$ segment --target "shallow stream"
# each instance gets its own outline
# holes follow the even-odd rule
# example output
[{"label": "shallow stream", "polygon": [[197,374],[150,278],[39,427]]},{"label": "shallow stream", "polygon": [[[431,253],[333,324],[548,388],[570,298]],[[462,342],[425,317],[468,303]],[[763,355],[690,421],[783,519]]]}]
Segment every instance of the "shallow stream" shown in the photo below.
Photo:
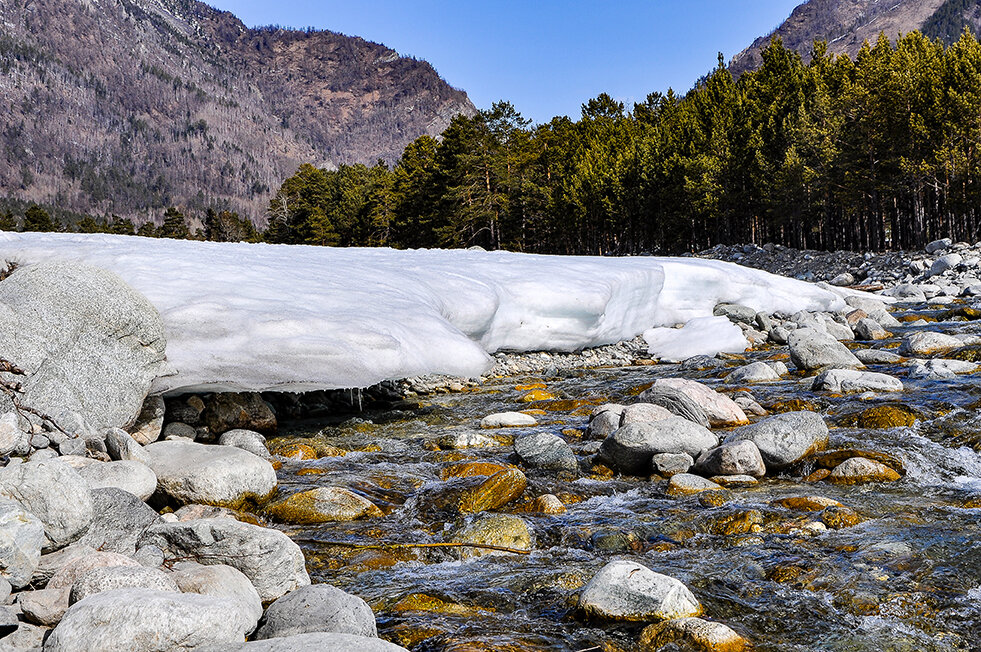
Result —
[{"label": "shallow stream", "polygon": [[[906,474],[899,482],[843,486],[803,480],[814,467],[804,466],[746,488],[732,488],[710,501],[698,495],[673,499],[665,494],[666,479],[619,477],[592,466],[584,453],[578,475],[524,468],[507,441],[538,429],[563,436],[577,452],[596,448],[584,435],[590,410],[599,403],[633,403],[638,392],[657,377],[684,376],[727,391],[720,378],[743,362],[732,360],[725,369],[681,373],[677,364],[568,371],[557,377],[496,378],[473,391],[427,397],[395,410],[367,412],[338,426],[309,422],[287,425],[285,434],[349,450],[346,455],[286,460],[280,471],[281,495],[319,486],[343,486],[372,500],[386,515],[350,522],[311,526],[279,525],[303,547],[313,582],[328,582],[364,598],[376,612],[380,636],[416,651],[509,650],[636,650],[642,624],[586,622],[575,613],[578,591],[598,569],[614,558],[629,558],[685,582],[705,607],[705,618],[724,623],[763,650],[981,650],[981,412],[981,385],[977,373],[941,381],[910,380],[903,365],[872,365],[870,369],[902,378],[907,391],[864,398],[809,391],[798,376],[744,387],[770,412],[802,408],[785,402],[796,399],[822,414],[832,430],[829,449],[851,448],[890,454],[902,461]],[[567,507],[563,514],[519,513],[534,533],[534,548],[529,556],[505,553],[461,558],[461,548],[358,548],[349,545],[437,543],[469,518],[446,508],[455,481],[440,478],[447,468],[471,460],[519,466],[529,479],[524,495],[498,511],[516,513],[527,500],[551,492]],[[839,501],[862,516],[858,524],[811,534],[800,526],[817,515],[776,506],[777,499],[818,495]],[[878,405],[895,405],[920,417],[909,427],[859,428],[849,416]],[[537,427],[479,431],[479,419],[493,412],[536,409]],[[438,439],[459,432],[478,432],[499,439],[500,446],[442,451]],[[875,348],[894,348],[905,331],[920,329],[981,333],[981,322],[944,322],[895,328],[895,338],[873,344]],[[746,354],[751,361],[786,358],[786,346]],[[934,318],[945,310],[918,305],[896,313]],[[536,386],[555,397],[539,401],[521,402]],[[691,650],[680,642],[664,649]]]}]

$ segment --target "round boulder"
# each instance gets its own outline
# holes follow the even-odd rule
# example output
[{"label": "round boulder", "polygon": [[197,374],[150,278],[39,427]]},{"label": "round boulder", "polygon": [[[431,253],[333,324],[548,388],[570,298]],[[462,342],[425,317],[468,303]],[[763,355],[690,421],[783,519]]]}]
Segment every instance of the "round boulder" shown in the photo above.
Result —
[{"label": "round boulder", "polygon": [[652,456],[658,453],[686,453],[695,459],[702,451],[718,445],[718,438],[706,428],[681,417],[672,417],[661,421],[650,423],[636,423],[625,425],[606,438],[601,445],[599,455],[621,472],[636,475],[645,475],[650,473]]},{"label": "round boulder", "polygon": [[687,587],[678,580],[655,572],[637,563],[624,560],[618,560],[609,563],[600,570],[586,586],[580,595],[579,608],[587,617],[609,620],[638,622],[696,616],[700,615],[703,610],[699,602]]},{"label": "round boulder", "polygon": [[267,608],[262,624],[255,635],[256,641],[316,632],[330,632],[351,634],[368,637],[377,637],[375,618],[370,607],[360,598],[328,584],[317,584],[296,589],[275,601]]},{"label": "round boulder", "polygon": [[767,418],[754,424],[737,429],[725,440],[727,444],[745,441],[752,442],[758,449],[768,469],[779,470],[802,459],[808,455],[826,448],[829,440],[829,432],[822,416],[814,412],[802,411],[784,413]]}]

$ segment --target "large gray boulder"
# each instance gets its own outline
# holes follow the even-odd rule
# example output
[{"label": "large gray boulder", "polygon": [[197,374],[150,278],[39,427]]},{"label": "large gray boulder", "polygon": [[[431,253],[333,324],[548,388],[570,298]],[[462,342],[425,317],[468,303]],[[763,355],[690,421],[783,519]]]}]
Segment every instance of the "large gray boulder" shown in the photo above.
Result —
[{"label": "large gray boulder", "polygon": [[693,403],[699,406],[711,425],[715,427],[720,427],[744,424],[748,422],[746,415],[738,405],[730,398],[697,381],[681,378],[663,378],[654,381],[653,385],[639,396],[639,401],[654,403],[675,412],[670,405],[665,404],[658,400],[662,390],[669,388],[684,394]]},{"label": "large gray boulder", "polygon": [[194,562],[179,562],[174,565],[170,576],[178,586],[180,591],[186,593],[195,593],[228,599],[238,603],[242,612],[257,623],[263,614],[262,602],[255,588],[247,577],[240,571],[230,566],[219,564],[205,565]]},{"label": "large gray boulder", "polygon": [[812,383],[812,391],[826,391],[834,393],[873,392],[901,392],[904,388],[902,381],[890,375],[875,372],[861,371],[849,369],[830,369],[818,375]]},{"label": "large gray boulder", "polygon": [[112,462],[101,462],[84,466],[77,470],[79,474],[88,484],[91,489],[116,488],[129,492],[143,500],[147,500],[155,492],[157,485],[157,479],[155,473],[145,464],[135,461],[114,461]]},{"label": "large gray boulder", "polygon": [[962,347],[964,342],[953,336],[943,333],[928,331],[920,331],[905,335],[898,350],[899,354],[907,357],[922,356],[944,353]]},{"label": "large gray boulder", "polygon": [[270,462],[239,448],[231,446],[211,446],[188,441],[159,441],[144,447],[150,458],[150,466],[157,476],[159,490],[181,504],[201,503],[238,508],[244,500],[265,498],[276,488],[276,474]]},{"label": "large gray boulder", "polygon": [[[169,372],[165,360],[165,341],[160,316],[148,300],[111,272],[74,261],[43,263],[19,268],[0,284],[0,355],[25,370],[23,404],[53,415],[64,411],[77,412],[96,428],[126,427],[135,422],[154,378]],[[9,409],[10,399],[0,395],[0,410]]]},{"label": "large gray boulder", "polygon": [[129,556],[135,553],[137,540],[149,526],[162,522],[160,515],[136,496],[124,490],[113,487],[91,490],[94,517],[89,529],[79,542],[98,550],[113,552]]},{"label": "large gray boulder", "polygon": [[216,518],[174,523],[162,523],[149,527],[139,541],[139,546],[154,545],[161,549],[166,559],[195,561],[205,564],[224,564],[237,569],[250,579],[263,601],[275,600],[291,590],[310,584],[303,555],[299,547],[282,532],[224,518]]},{"label": "large gray boulder", "polygon": [[332,651],[355,652],[409,652],[405,648],[377,638],[338,633],[309,633],[292,636],[250,642],[239,645],[228,645],[215,648],[208,652],[325,652]]},{"label": "large gray boulder", "polygon": [[528,466],[552,470],[574,471],[578,469],[578,461],[571,447],[562,438],[549,433],[539,432],[517,439],[514,444],[515,452]]},{"label": "large gray boulder", "polygon": [[57,459],[51,459],[3,467],[0,471],[0,496],[5,496],[19,502],[43,522],[47,541],[44,547],[45,552],[56,550],[81,538],[87,530],[93,518],[93,509],[88,485],[76,471],[67,464]]},{"label": "large gray boulder", "polygon": [[263,621],[254,638],[260,640],[317,632],[334,632],[370,637],[377,636],[375,617],[370,607],[360,598],[328,584],[318,584],[299,588],[278,599],[267,608]]},{"label": "large gray boulder", "polygon": [[624,560],[617,560],[609,563],[600,570],[585,587],[580,595],[579,608],[588,617],[610,620],[639,622],[662,620],[700,615],[703,611],[700,603],[686,586],[676,579],[655,572],[635,562]]},{"label": "large gray boulder", "polygon": [[858,368],[864,365],[842,344],[832,336],[813,328],[805,328],[793,331],[788,338],[790,357],[795,366],[801,370],[813,370],[823,368]]},{"label": "large gray boulder", "polygon": [[25,453],[30,451],[30,437],[26,431],[21,427],[27,423],[22,423],[22,418],[15,412],[8,412],[0,416],[0,456],[5,456],[17,452]]},{"label": "large gray boulder", "polygon": [[76,603],[92,595],[106,591],[124,588],[140,588],[179,593],[180,589],[171,577],[161,569],[144,567],[110,566],[95,569],[78,578],[71,586],[69,596],[69,605]]},{"label": "large gray boulder", "polygon": [[654,455],[660,453],[686,453],[695,459],[703,451],[718,445],[718,438],[706,428],[681,417],[674,417],[657,422],[629,424],[620,428],[604,440],[600,448],[599,455],[621,472],[636,475],[645,475],[651,473],[651,460]]},{"label": "large gray boulder", "polygon": [[20,503],[9,499],[0,498],[0,576],[7,580],[12,588],[22,588],[29,583],[38,566],[42,547],[46,541],[43,524],[35,515],[24,509]]},{"label": "large gray boulder", "polygon": [[254,623],[240,612],[236,603],[226,599],[203,595],[167,592],[140,588],[124,588],[94,594],[72,605],[44,644],[45,652],[161,652],[202,650],[223,644],[244,642]]},{"label": "large gray boulder", "polygon": [[249,452],[261,458],[266,459],[271,457],[266,445],[266,438],[261,434],[254,431],[242,429],[236,429],[225,432],[221,435],[218,441],[218,445],[233,446]]},{"label": "large gray boulder", "polygon": [[767,418],[756,423],[735,430],[727,438],[725,444],[731,444],[743,441],[750,441],[756,445],[768,469],[779,470],[800,460],[810,454],[826,448],[829,438],[829,431],[821,415],[813,412],[802,411],[784,413]]}]

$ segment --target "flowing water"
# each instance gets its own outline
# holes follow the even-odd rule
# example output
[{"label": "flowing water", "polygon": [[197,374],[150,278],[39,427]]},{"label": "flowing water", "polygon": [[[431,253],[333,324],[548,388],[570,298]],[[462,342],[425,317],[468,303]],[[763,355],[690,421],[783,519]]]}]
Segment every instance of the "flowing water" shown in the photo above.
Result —
[{"label": "flowing water", "polygon": [[[582,469],[577,475],[523,468],[506,439],[540,429],[563,437],[579,452],[596,446],[584,437],[590,409],[601,402],[633,402],[638,391],[657,377],[684,376],[718,387],[729,369],[681,373],[676,364],[567,372],[559,378],[515,377],[492,380],[474,391],[421,399],[410,409],[368,413],[341,425],[308,422],[286,427],[291,436],[310,437],[353,452],[340,457],[287,461],[279,472],[282,494],[319,486],[343,486],[372,500],[386,515],[352,522],[310,526],[280,525],[303,547],[313,582],[328,582],[364,598],[376,612],[380,636],[417,651],[482,650],[635,650],[643,624],[586,622],[575,611],[579,589],[609,560],[626,557],[685,582],[705,607],[705,618],[725,623],[762,650],[981,650],[981,413],[981,384],[975,374],[942,381],[911,380],[901,365],[873,365],[869,369],[902,377],[907,391],[868,398],[811,393],[798,377],[748,387],[760,404],[769,408],[794,398],[809,402],[832,426],[830,449],[854,448],[891,454],[903,462],[907,473],[899,482],[844,486],[802,480],[808,466],[763,479],[756,487],[731,489],[723,500],[667,497],[664,479],[618,477],[593,468],[581,453]],[[454,484],[441,479],[441,471],[464,460],[519,465],[529,478],[525,495],[499,511],[514,511],[525,499],[548,493],[559,496],[568,511],[555,515],[520,513],[534,534],[533,552],[527,556],[505,553],[460,559],[459,549],[425,548],[371,549],[347,544],[431,543],[449,540],[449,533],[473,516],[453,515],[438,498]],[[489,413],[527,409],[540,410],[536,427],[482,432],[502,439],[502,446],[441,451],[437,439],[451,433],[477,431],[479,419]],[[833,498],[862,515],[860,524],[814,533],[801,529],[801,523],[818,517],[773,505],[780,498],[807,495]],[[911,408],[921,417],[913,426],[875,429],[848,427],[848,415],[883,403]],[[904,332],[919,329],[980,333],[981,322],[949,322],[898,327],[895,338],[873,345],[892,349]],[[539,382],[557,398],[522,404],[528,385]],[[747,358],[765,360],[785,354],[786,347],[748,353]],[[932,318],[941,312],[914,305],[915,312]],[[725,528],[732,521],[752,526]]]}]

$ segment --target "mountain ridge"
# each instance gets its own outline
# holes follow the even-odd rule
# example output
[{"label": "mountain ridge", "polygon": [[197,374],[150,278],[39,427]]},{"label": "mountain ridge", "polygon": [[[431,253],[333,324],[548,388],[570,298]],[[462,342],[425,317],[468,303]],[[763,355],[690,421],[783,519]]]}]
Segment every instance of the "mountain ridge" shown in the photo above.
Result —
[{"label": "mountain ridge", "polygon": [[234,15],[194,0],[0,0],[0,91],[9,99],[10,111],[0,113],[0,149],[8,165],[0,166],[0,195],[95,214],[111,213],[138,220],[158,218],[169,204],[199,212],[209,207],[234,210],[260,221],[273,190],[303,162],[324,166],[396,160],[406,144],[423,134],[439,135],[457,113],[472,115],[476,110],[464,92],[448,85],[427,62],[399,55],[387,46],[325,30],[291,30],[273,27],[249,28]]},{"label": "mountain ridge", "polygon": [[827,41],[829,52],[855,57],[866,40],[873,44],[881,32],[893,40],[901,33],[920,30],[930,38],[939,38],[948,45],[957,39],[965,27],[970,27],[976,34],[981,26],[981,7],[976,0],[893,0],[887,4],[875,0],[808,0],[795,8],[787,19],[770,34],[757,38],[752,44],[732,58],[728,69],[736,76],[758,67],[762,61],[760,53],[773,38],[780,38],[786,47],[796,51],[809,61],[814,40]]}]

